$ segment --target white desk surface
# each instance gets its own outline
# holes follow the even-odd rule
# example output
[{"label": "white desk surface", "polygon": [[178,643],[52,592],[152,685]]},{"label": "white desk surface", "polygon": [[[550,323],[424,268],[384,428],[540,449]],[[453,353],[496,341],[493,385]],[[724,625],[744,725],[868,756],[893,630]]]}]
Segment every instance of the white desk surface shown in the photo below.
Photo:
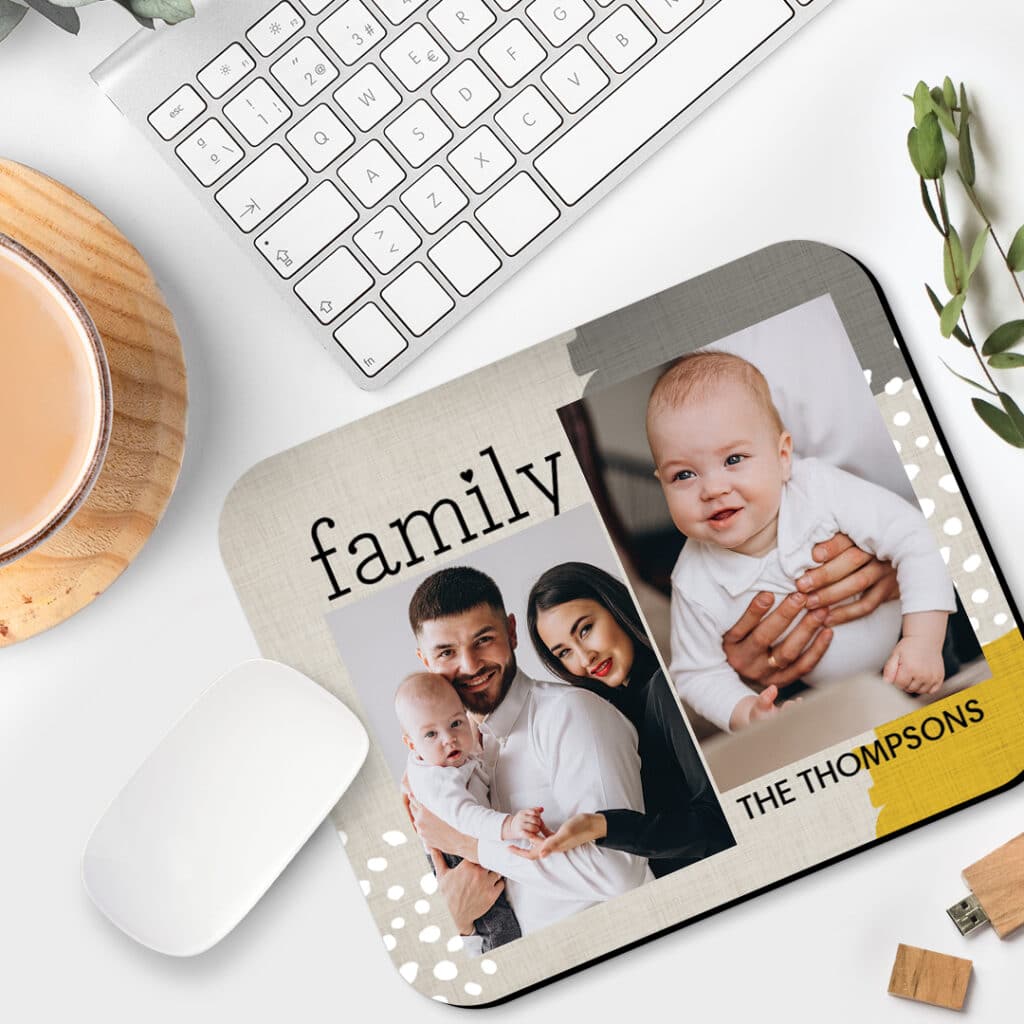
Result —
[{"label": "white desk surface", "polygon": [[[841,246],[872,267],[918,361],[1018,601],[1024,600],[1024,561],[1017,524],[1024,494],[1024,456],[995,441],[970,411],[965,387],[949,378],[936,359],[956,346],[942,342],[921,281],[942,282],[937,237],[923,215],[904,143],[912,112],[901,93],[948,73],[974,87],[981,180],[1011,233],[1024,217],[1024,133],[1020,132],[1018,43],[1024,36],[1024,8],[1015,0],[893,2],[886,0],[840,0],[724,98],[382,394],[359,393],[324,352],[305,337],[289,341],[289,317],[277,298],[255,305],[262,283],[149,146],[93,86],[87,71],[133,30],[132,20],[111,2],[84,8],[81,37],[68,37],[32,13],[0,48],[0,154],[35,166],[87,196],[133,239],[157,275],[183,336],[192,395],[183,475],[166,517],[135,564],[107,594],[63,626],[0,654],[0,1018],[10,1022],[237,1022],[450,1019],[455,1012],[409,991],[386,956],[340,845],[324,826],[241,927],[212,952],[190,961],[168,960],[134,945],[95,913],[79,881],[79,858],[91,826],[140,760],[208,682],[257,649],[220,562],[215,534],[221,503],[233,481],[253,462],[286,447],[772,242],[800,236]],[[969,1019],[1002,1020],[1024,1000],[1024,940],[1000,943],[991,931],[961,940],[942,911],[962,893],[959,868],[1024,828],[1024,791],[1012,791],[488,1013],[496,1022],[521,1014],[618,1022],[638,1013],[659,1020],[890,1022],[938,1020],[944,1011],[887,997],[888,973],[899,941],[975,958]]]}]

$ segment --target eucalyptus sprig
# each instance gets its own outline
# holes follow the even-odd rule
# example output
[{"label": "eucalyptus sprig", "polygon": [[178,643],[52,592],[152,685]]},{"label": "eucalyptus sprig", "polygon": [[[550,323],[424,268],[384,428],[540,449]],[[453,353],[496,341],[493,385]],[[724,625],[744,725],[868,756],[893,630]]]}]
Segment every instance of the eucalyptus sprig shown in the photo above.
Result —
[{"label": "eucalyptus sprig", "polygon": [[[963,83],[957,88],[948,76],[938,88],[919,81],[913,93],[914,125],[907,138],[909,155],[920,180],[920,194],[927,216],[942,238],[944,284],[950,296],[944,302],[927,283],[926,292],[939,317],[942,337],[951,337],[973,352],[984,378],[983,382],[956,372],[943,359],[943,365],[957,377],[986,394],[987,398],[974,397],[971,404],[983,422],[1007,443],[1024,449],[1024,413],[1012,397],[1000,387],[990,371],[1024,367],[1024,353],[1007,351],[1024,337],[1024,319],[1010,319],[997,326],[979,346],[965,310],[969,289],[991,239],[1023,305],[1024,293],[1017,275],[1024,271],[1024,226],[1018,229],[1007,249],[1002,245],[977,189],[975,157],[971,137],[972,112]],[[951,221],[945,180],[948,160],[946,137],[954,144],[958,165],[956,177],[967,200],[980,217],[981,227],[968,247],[960,233]]]},{"label": "eucalyptus sprig", "polygon": [[[81,24],[77,8],[93,3],[98,0],[0,0],[0,43],[18,26],[31,9],[66,31],[77,35]],[[195,12],[190,0],[114,0],[118,5],[126,9],[145,27],[154,28],[154,20],[160,20],[173,24],[193,17]]]}]

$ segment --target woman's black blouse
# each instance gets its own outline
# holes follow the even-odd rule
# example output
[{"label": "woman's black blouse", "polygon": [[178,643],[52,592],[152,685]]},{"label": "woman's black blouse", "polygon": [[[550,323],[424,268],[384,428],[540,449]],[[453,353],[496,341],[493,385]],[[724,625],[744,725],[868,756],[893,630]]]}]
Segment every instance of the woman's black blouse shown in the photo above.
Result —
[{"label": "woman's black blouse", "polygon": [[597,841],[598,845],[649,858],[652,871],[658,878],[736,844],[664,674],[659,670],[645,681],[611,689],[598,684],[585,686],[609,701],[628,718],[637,730],[645,813],[624,809],[601,810],[607,821],[607,835]]}]

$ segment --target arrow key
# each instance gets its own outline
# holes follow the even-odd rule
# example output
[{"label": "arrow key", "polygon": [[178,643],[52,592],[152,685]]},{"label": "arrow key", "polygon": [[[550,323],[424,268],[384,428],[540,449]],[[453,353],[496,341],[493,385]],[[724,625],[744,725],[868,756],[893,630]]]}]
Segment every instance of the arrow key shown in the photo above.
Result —
[{"label": "arrow key", "polygon": [[419,246],[421,239],[394,207],[387,207],[364,227],[354,235],[354,240],[364,254],[381,273],[388,273],[400,263]]},{"label": "arrow key", "polygon": [[326,324],[337,318],[343,311],[372,286],[373,279],[360,265],[346,247],[340,247],[294,287],[295,291],[320,322]]}]

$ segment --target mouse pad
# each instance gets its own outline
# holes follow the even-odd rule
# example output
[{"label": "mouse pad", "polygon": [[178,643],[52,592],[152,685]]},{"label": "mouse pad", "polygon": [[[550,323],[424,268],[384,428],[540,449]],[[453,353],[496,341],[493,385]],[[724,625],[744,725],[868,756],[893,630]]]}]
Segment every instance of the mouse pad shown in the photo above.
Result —
[{"label": "mouse pad", "polygon": [[[1018,616],[911,360],[869,275],[848,255],[814,243],[787,242],[760,251],[258,464],[235,485],[220,521],[222,556],[265,656],[293,665],[338,696],[360,716],[372,738],[370,757],[332,816],[395,968],[422,995],[476,1007],[504,1000],[841,858],[1015,782],[1024,761],[1024,681]],[[829,565],[853,596],[797,589],[838,533],[855,545]],[[402,787],[412,791],[426,837],[456,857],[429,857],[407,814]]]}]

